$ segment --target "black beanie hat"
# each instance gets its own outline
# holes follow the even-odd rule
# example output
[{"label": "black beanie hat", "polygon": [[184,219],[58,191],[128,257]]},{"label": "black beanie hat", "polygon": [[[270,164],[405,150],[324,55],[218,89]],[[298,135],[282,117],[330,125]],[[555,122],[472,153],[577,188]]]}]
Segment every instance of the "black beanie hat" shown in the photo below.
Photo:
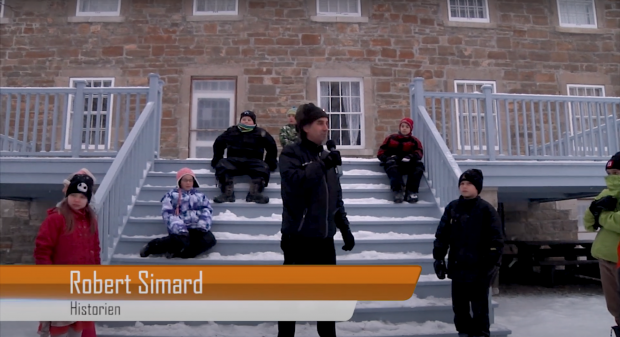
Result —
[{"label": "black beanie hat", "polygon": [[319,119],[324,117],[328,118],[327,113],[321,108],[316,106],[312,103],[308,103],[302,105],[298,108],[295,116],[297,124],[297,130],[299,134],[303,137],[305,137],[305,132],[303,131],[303,127],[310,124]]},{"label": "black beanie hat", "polygon": [[482,190],[483,186],[483,174],[481,170],[477,169],[470,169],[464,172],[463,172],[458,181],[459,187],[462,181],[467,181],[474,185],[478,192],[478,194],[480,194]]},{"label": "black beanie hat", "polygon": [[606,170],[609,169],[616,169],[620,170],[620,152],[617,152],[616,154],[612,156],[610,160],[607,162],[606,166]]},{"label": "black beanie hat", "polygon": [[247,111],[242,112],[240,116],[240,120],[244,117],[250,117],[253,121],[256,126],[256,116],[254,112],[249,110],[245,110]]},{"label": "black beanie hat", "polygon": [[79,193],[85,195],[89,204],[92,197],[94,181],[90,176],[81,174],[77,175],[73,176],[67,189],[65,196],[67,197],[71,194],[75,193]]}]

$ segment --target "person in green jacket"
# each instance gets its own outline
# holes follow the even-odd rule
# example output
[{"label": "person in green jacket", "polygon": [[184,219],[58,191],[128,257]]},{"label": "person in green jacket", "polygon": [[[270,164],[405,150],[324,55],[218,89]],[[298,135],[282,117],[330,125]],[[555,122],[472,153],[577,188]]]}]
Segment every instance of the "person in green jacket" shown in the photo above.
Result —
[{"label": "person in green jacket", "polygon": [[297,111],[296,107],[293,107],[287,111],[288,124],[282,127],[279,134],[280,142],[282,147],[285,147],[286,145],[294,143],[297,140],[298,136],[296,128],[296,121],[295,116]]},{"label": "person in green jacket", "polygon": [[607,162],[606,167],[607,176],[605,178],[607,188],[602,191],[595,199],[585,213],[584,218],[584,223],[586,230],[593,232],[598,231],[591,250],[592,255],[599,260],[600,274],[604,294],[608,310],[615,319],[617,325],[612,328],[615,333],[616,337],[620,337],[620,293],[618,287],[619,282],[616,267],[618,260],[617,248],[620,240],[620,152],[618,152]]}]

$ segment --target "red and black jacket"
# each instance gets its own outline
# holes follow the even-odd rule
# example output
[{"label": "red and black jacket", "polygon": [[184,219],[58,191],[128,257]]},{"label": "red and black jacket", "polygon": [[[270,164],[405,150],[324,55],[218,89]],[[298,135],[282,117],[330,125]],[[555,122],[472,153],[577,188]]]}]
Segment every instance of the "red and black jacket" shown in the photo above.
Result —
[{"label": "red and black jacket", "polygon": [[408,156],[413,161],[420,161],[423,156],[423,146],[419,139],[410,135],[402,135],[398,133],[386,137],[378,151],[377,157],[381,162],[385,162],[390,156],[396,155],[399,161]]}]

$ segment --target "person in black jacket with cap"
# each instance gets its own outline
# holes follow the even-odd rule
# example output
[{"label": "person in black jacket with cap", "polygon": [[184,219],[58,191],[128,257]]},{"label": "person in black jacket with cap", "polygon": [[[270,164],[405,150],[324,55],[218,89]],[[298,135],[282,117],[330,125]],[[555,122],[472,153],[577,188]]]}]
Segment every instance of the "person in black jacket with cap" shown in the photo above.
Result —
[{"label": "person in black jacket with cap", "polygon": [[[464,172],[459,179],[460,198],[449,203],[446,207],[436,232],[433,253],[435,271],[439,279],[444,279],[447,275],[452,281],[452,303],[454,314],[454,323],[460,337],[467,337],[490,336],[489,306],[488,301],[489,289],[500,265],[504,243],[504,237],[500,218],[494,207],[479,196],[483,186],[483,173],[477,169],[471,169]],[[448,263],[447,268],[444,259],[448,253]],[[470,314],[470,304],[473,317]]]},{"label": "person in black jacket with cap", "polygon": [[[342,164],[340,153],[336,150],[326,151],[323,146],[328,134],[328,116],[324,110],[310,103],[299,106],[296,113],[297,130],[300,138],[294,143],[284,147],[280,156],[281,192],[283,203],[281,248],[283,252],[285,265],[336,265],[334,237],[337,229],[341,232],[344,242],[343,250],[351,251],[355,244],[349,225],[342,198],[342,190],[335,167]],[[317,329],[320,337],[336,337],[335,322],[317,322]],[[278,322],[278,337],[293,337],[295,333],[295,322]]]},{"label": "person in black jacket with cap", "polygon": [[[249,110],[241,113],[240,123],[229,128],[216,139],[213,146],[214,155],[210,165],[216,170],[215,175],[221,190],[222,194],[214,198],[214,203],[235,202],[233,176],[249,175],[251,179],[250,188],[245,201],[263,204],[269,203],[269,198],[261,193],[269,183],[270,173],[277,169],[277,145],[272,136],[265,130],[256,126],[256,116],[254,112]],[[227,152],[227,158],[223,158],[225,149]]]}]

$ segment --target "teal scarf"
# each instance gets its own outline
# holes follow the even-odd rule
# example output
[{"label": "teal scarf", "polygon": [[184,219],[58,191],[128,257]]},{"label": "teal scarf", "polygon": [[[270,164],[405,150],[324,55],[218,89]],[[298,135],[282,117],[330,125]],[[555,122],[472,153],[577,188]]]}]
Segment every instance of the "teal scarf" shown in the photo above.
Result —
[{"label": "teal scarf", "polygon": [[236,126],[240,129],[241,132],[249,132],[254,130],[256,126],[257,125],[252,125],[250,126],[240,123]]}]

